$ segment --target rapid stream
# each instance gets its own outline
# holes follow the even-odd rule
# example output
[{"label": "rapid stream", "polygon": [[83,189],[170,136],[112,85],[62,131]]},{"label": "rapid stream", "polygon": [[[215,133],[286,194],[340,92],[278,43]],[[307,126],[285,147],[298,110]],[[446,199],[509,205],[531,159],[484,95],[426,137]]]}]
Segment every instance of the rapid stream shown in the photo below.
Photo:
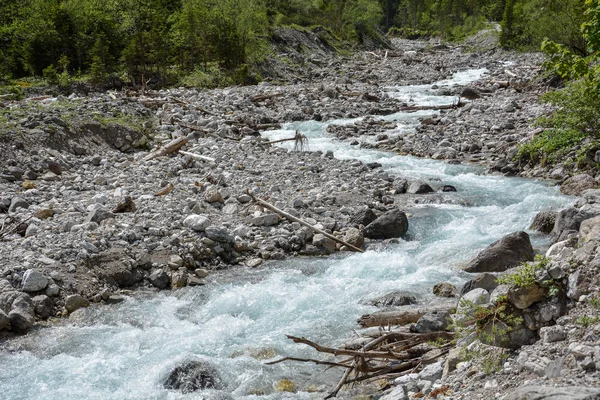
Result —
[{"label": "rapid stream", "polygon": [[[538,211],[565,207],[573,201],[547,182],[484,175],[481,168],[397,155],[363,148],[332,139],[326,132],[327,123],[345,124],[355,120],[339,120],[326,123],[313,121],[286,124],[281,130],[264,132],[264,136],[273,139],[291,137],[297,129],[309,137],[309,150],[333,151],[336,158],[380,163],[389,175],[428,180],[433,179],[457,187],[457,192],[444,194],[443,204],[423,204],[409,210],[409,240],[384,246],[378,245],[363,254],[345,253],[326,258],[301,258],[264,264],[260,269],[236,269],[211,276],[205,286],[183,289],[176,292],[135,296],[118,305],[88,308],[73,321],[65,321],[53,327],[39,330],[0,348],[0,398],[8,400],[59,399],[123,400],[128,399],[316,399],[333,386],[337,371],[323,373],[323,367],[289,362],[270,366],[264,361],[285,356],[314,357],[315,353],[286,339],[285,334],[302,336],[327,345],[338,345],[353,334],[358,316],[378,310],[364,301],[394,290],[414,292],[424,304],[433,301],[432,285],[445,280],[460,285],[470,278],[458,268],[487,245],[508,233],[528,228]],[[187,359],[207,360],[217,368],[226,388],[186,394],[163,388],[162,383],[170,371]],[[429,91],[432,85],[387,88],[389,95],[421,105],[448,104],[457,99],[438,96]],[[400,135],[418,125],[418,119],[434,112],[395,113],[382,118],[395,122],[398,128],[386,134]],[[485,70],[470,70],[435,84],[441,87],[467,83],[480,78]],[[276,392],[276,383],[285,378],[293,379],[299,390],[296,394]],[[535,247],[543,247],[548,239],[530,232]]]}]

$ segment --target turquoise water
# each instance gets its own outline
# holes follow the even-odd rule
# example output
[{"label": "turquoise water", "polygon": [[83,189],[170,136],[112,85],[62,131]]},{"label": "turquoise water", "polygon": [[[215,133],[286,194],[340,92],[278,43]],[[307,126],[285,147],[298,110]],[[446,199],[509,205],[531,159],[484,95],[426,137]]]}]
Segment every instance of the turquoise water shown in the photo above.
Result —
[{"label": "turquoise water", "polygon": [[[302,258],[269,264],[258,270],[241,269],[212,276],[206,286],[129,299],[118,306],[86,309],[75,321],[35,332],[12,343],[11,350],[0,350],[0,391],[2,399],[215,399],[240,398],[296,399],[323,398],[323,393],[309,393],[309,389],[328,390],[337,372],[324,373],[322,367],[291,363],[268,366],[256,355],[312,357],[314,353],[286,339],[285,334],[302,336],[327,344],[335,344],[352,335],[356,319],[364,313],[375,311],[373,307],[364,305],[364,301],[392,290],[414,291],[426,303],[431,300],[432,284],[445,280],[459,285],[469,278],[458,268],[489,243],[510,232],[527,229],[538,210],[565,207],[572,201],[544,182],[484,175],[475,167],[400,156],[378,151],[361,149],[326,136],[326,124],[310,121],[285,125],[282,130],[265,132],[268,138],[289,137],[296,129],[309,136],[311,150],[332,150],[337,158],[380,162],[389,174],[422,179],[434,178],[457,187],[458,192],[444,195],[451,204],[417,206],[411,210],[409,240],[359,254],[341,254],[325,259]],[[225,390],[185,394],[163,389],[161,383],[172,368],[188,358],[203,359],[215,365],[225,383]],[[399,122],[398,134],[414,128],[424,113],[391,115],[385,118]],[[273,387],[281,378],[291,378],[299,385],[299,394],[277,393]],[[410,93],[414,100],[430,86],[391,89],[398,97]],[[479,77],[483,71],[471,71],[457,76],[456,81],[466,82]],[[446,103],[448,99],[426,93],[420,101]],[[543,246],[545,238],[533,235],[535,245]]]}]

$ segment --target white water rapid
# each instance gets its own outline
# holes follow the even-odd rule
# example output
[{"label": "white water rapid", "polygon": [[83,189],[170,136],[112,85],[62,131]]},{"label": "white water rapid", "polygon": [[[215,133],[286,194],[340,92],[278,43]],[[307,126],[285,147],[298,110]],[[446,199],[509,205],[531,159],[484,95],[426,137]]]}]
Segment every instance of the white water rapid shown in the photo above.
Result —
[{"label": "white water rapid", "polygon": [[[411,178],[436,178],[457,188],[459,192],[447,194],[450,204],[422,205],[410,210],[410,240],[361,254],[341,254],[328,258],[301,258],[269,264],[258,270],[241,269],[212,276],[206,286],[128,299],[121,305],[88,308],[77,320],[37,331],[0,350],[0,398],[8,400],[71,399],[117,400],[132,399],[321,399],[324,394],[312,391],[330,389],[336,372],[324,373],[322,367],[291,363],[266,366],[262,358],[288,356],[315,356],[311,351],[286,339],[285,334],[302,336],[327,344],[337,344],[351,335],[359,315],[377,310],[362,301],[395,289],[416,292],[424,303],[430,301],[431,286],[441,280],[461,284],[469,278],[457,268],[491,242],[510,232],[527,229],[538,210],[566,207],[571,200],[545,182],[483,175],[478,168],[410,157],[403,157],[379,151],[361,149],[327,136],[325,123],[310,121],[287,124],[282,130],[264,132],[271,139],[290,137],[296,129],[309,136],[309,150],[334,151],[335,157],[381,163],[388,173]],[[204,359],[215,365],[225,384],[225,390],[184,394],[163,388],[162,383],[171,369],[188,358]],[[456,99],[437,96],[429,92],[430,85],[388,88],[389,95],[420,104],[447,104]],[[399,125],[393,134],[399,134],[415,127],[426,112],[385,116]],[[484,70],[473,70],[455,75],[454,79],[438,82],[438,86],[467,83],[480,77]],[[298,384],[299,393],[278,393],[274,387],[281,378],[290,378]],[[544,238],[531,234],[535,246],[543,245]]]}]

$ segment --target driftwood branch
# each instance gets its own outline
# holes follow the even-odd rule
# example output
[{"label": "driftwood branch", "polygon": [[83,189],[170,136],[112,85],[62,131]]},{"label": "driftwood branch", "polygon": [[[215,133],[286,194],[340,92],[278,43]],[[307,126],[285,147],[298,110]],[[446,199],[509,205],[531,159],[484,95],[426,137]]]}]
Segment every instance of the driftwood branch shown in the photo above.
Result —
[{"label": "driftwood branch", "polygon": [[454,306],[444,306],[442,307],[425,308],[423,307],[408,307],[400,310],[388,311],[384,311],[363,315],[358,321],[359,324],[364,327],[384,326],[397,325],[404,325],[417,322],[419,318],[428,313],[433,312],[447,311],[451,310]]},{"label": "driftwood branch", "polygon": [[253,201],[274,212],[280,215],[293,222],[297,222],[306,227],[317,233],[321,234],[328,238],[337,242],[357,252],[362,252],[363,254],[364,250],[359,248],[336,237],[320,229],[315,227],[304,221],[292,215],[281,210],[267,202],[253,195],[246,189],[245,193],[251,196]]},{"label": "driftwood branch", "polygon": [[290,357],[285,357],[278,360],[265,363],[265,365],[274,365],[286,361],[293,361],[310,363],[314,363],[320,365],[324,365],[336,367],[351,368],[353,367],[347,364],[332,362],[324,361],[313,359],[309,359]]},{"label": "driftwood branch", "polygon": [[146,156],[143,160],[148,161],[153,159],[159,157],[174,153],[181,149],[188,141],[187,137],[181,137],[176,139],[175,139],[163,146],[153,151]]},{"label": "driftwood branch", "polygon": [[285,142],[289,141],[293,141],[295,142],[294,146],[294,150],[297,151],[302,151],[304,148],[308,143],[308,138],[304,135],[302,134],[298,131],[296,131],[295,136],[291,138],[288,138],[271,141],[266,143],[268,145]]},{"label": "driftwood branch", "polygon": [[214,158],[200,155],[191,152],[180,150],[179,149],[179,153],[185,155],[189,156],[193,158],[198,159],[203,161],[214,162],[215,160]]},{"label": "driftwood branch", "polygon": [[407,106],[401,107],[400,106],[399,111],[420,111],[433,110],[431,111],[440,110],[455,109],[459,107],[461,107],[466,104],[465,103],[460,101],[458,103],[448,104],[449,105],[429,106]]},{"label": "driftwood branch", "polygon": [[283,92],[274,92],[276,93],[272,93],[261,95],[253,96],[250,100],[255,103],[257,102],[261,102],[269,99],[281,96],[285,95],[284,94]]},{"label": "driftwood branch", "polygon": [[[294,361],[309,362],[335,367],[340,367],[346,369],[335,387],[324,399],[336,397],[344,385],[377,379],[394,377],[413,372],[445,355],[453,345],[450,341],[438,349],[431,346],[417,347],[429,341],[439,339],[449,340],[454,336],[449,332],[442,331],[421,334],[405,332],[387,332],[363,345],[360,350],[352,350],[344,348],[333,348],[320,345],[305,338],[288,335],[287,337],[295,343],[307,345],[322,353],[347,357],[339,362],[287,357],[267,364],[271,365],[288,360]],[[404,351],[409,349],[418,351]]]}]

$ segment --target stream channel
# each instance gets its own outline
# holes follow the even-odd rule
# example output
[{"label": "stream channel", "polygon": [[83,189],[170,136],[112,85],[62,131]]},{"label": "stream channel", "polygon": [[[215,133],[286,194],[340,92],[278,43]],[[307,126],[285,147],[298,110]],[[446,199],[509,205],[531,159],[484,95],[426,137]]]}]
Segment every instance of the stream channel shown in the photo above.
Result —
[{"label": "stream channel", "polygon": [[[444,194],[443,204],[422,204],[409,210],[409,240],[401,240],[396,244],[374,246],[364,254],[342,253],[326,258],[299,258],[265,264],[259,269],[238,268],[212,275],[205,286],[131,297],[121,304],[107,307],[91,307],[72,319],[16,339],[0,348],[0,398],[8,400],[59,399],[121,400],[126,399],[319,399],[335,385],[339,371],[324,372],[324,367],[290,362],[267,366],[264,359],[286,356],[314,357],[315,353],[305,346],[292,344],[284,335],[303,336],[326,345],[338,345],[353,334],[358,316],[378,310],[364,301],[395,290],[415,292],[423,304],[434,302],[431,287],[442,280],[460,285],[470,278],[458,268],[487,245],[508,233],[527,229],[538,211],[565,207],[573,201],[547,182],[487,175],[478,166],[458,165],[365,149],[328,137],[325,123],[309,121],[286,124],[282,130],[263,132],[270,139],[290,137],[297,129],[309,138],[309,150],[333,151],[336,158],[380,163],[389,175],[427,180],[434,179],[456,187],[458,192]],[[189,358],[207,361],[217,368],[225,388],[185,394],[163,388],[162,384],[171,370]],[[437,96],[429,92],[431,85],[389,88],[389,94],[419,105],[448,104],[457,99]],[[399,135],[417,126],[419,117],[433,115],[433,111],[392,114],[382,118],[396,122],[398,128],[385,133]],[[471,82],[481,77],[485,70],[470,70],[455,74],[452,79],[435,83],[440,87]],[[293,379],[299,390],[296,394],[276,392],[277,382],[285,378]],[[547,246],[548,238],[530,233],[535,248]],[[349,123],[354,120],[338,120],[327,123]]]}]

